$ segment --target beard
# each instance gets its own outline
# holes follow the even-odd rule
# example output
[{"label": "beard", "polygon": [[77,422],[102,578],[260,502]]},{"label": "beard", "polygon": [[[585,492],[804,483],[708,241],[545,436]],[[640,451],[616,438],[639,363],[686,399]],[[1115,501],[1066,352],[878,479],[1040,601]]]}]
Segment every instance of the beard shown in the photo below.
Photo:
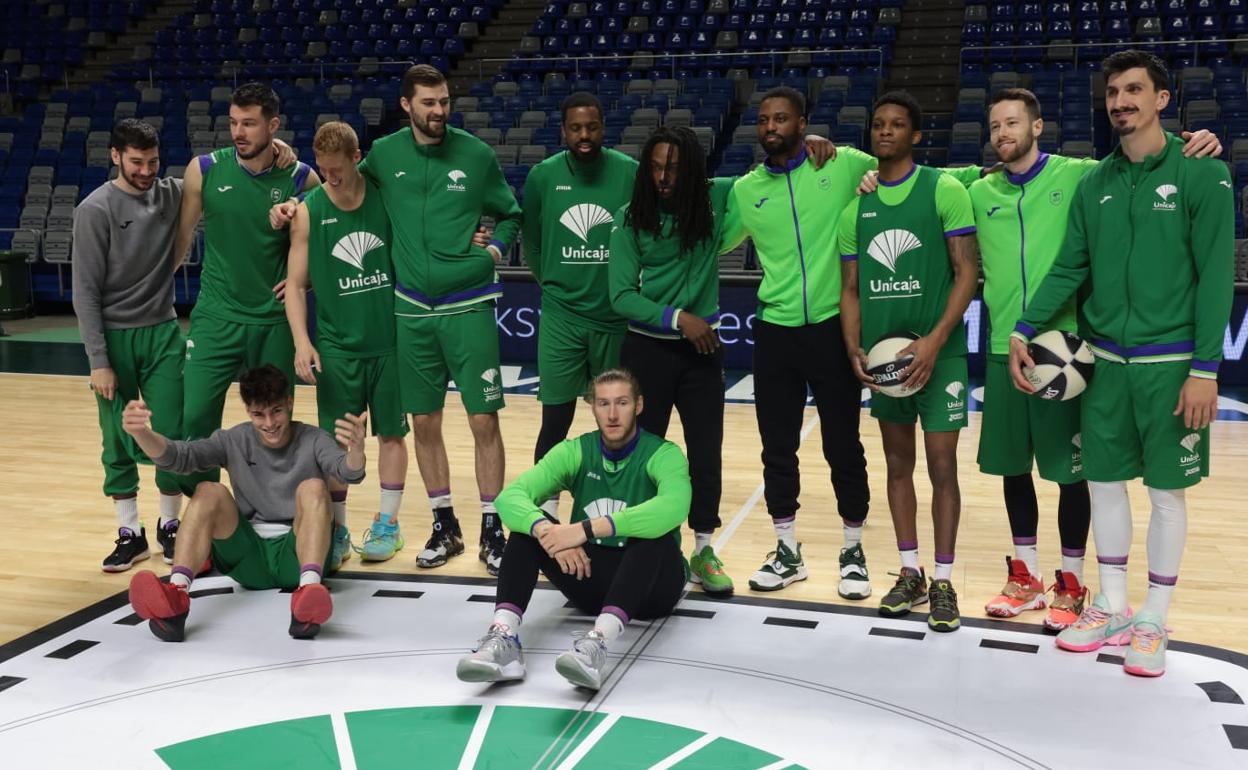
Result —
[{"label": "beard", "polygon": [[[793,151],[797,146],[801,138],[797,133],[787,136],[780,134],[767,134],[759,141],[767,152],[774,155],[785,155]],[[768,144],[766,140],[771,137],[776,137],[780,139],[780,145],[774,145]]]},{"label": "beard", "polygon": [[436,128],[432,127],[429,122],[422,120],[413,113],[409,115],[411,126],[417,131],[430,138],[436,139],[444,137],[446,130],[446,124],[444,119]]},{"label": "beard", "polygon": [[1003,156],[998,149],[998,156],[1000,161],[1006,163],[1012,162],[1027,155],[1035,144],[1035,138],[1029,133],[1015,140],[1015,149],[1010,157]]},{"label": "beard", "polygon": [[142,191],[146,191],[152,188],[156,180],[155,175],[149,180],[143,181],[139,181],[126,172],[124,166],[120,166],[119,172],[124,181],[134,189]]},{"label": "beard", "polygon": [[271,147],[271,139],[265,141],[261,144],[257,145],[256,149],[249,153],[244,153],[236,148],[236,151],[241,159],[246,160],[254,159],[259,156]]},{"label": "beard", "polygon": [[[1118,124],[1115,116],[1111,115],[1111,126],[1115,135],[1120,137],[1132,134],[1138,127],[1138,125],[1128,124]],[[1138,116],[1138,110],[1134,110],[1123,114],[1130,115],[1134,114]]]}]

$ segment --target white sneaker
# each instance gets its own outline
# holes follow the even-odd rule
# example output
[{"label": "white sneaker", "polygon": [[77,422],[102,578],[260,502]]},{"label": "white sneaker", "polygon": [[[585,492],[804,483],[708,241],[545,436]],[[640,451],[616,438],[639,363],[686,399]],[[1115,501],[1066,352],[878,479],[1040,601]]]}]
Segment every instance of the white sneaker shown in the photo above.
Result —
[{"label": "white sneaker", "polygon": [[525,679],[526,672],[523,654],[518,636],[509,633],[510,629],[498,624],[492,624],[486,635],[481,638],[473,652],[459,660],[456,671],[458,679],[467,682],[493,682]]},{"label": "white sneaker", "polygon": [[851,548],[841,548],[839,559],[841,579],[838,588],[838,594],[843,598],[851,600],[861,600],[870,596],[872,589],[869,579],[864,551],[859,543]]},{"label": "white sneaker", "polygon": [[595,690],[600,689],[603,678],[603,670],[606,660],[606,642],[595,630],[590,632],[573,634],[577,637],[572,649],[559,655],[555,663],[557,671],[572,684]]}]

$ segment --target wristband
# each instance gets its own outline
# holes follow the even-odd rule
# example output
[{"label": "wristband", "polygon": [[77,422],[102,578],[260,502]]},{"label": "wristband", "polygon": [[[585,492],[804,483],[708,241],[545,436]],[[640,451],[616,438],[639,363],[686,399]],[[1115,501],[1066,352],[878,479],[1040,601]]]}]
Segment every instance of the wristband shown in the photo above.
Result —
[{"label": "wristband", "polygon": [[593,528],[593,524],[591,519],[587,518],[582,521],[582,527],[586,537],[586,541],[588,542],[594,539]]}]

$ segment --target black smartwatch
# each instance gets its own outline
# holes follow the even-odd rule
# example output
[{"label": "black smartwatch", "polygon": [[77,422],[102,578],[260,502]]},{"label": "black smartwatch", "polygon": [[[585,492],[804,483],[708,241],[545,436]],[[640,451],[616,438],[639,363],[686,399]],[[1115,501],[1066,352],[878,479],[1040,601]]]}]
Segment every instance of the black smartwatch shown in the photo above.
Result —
[{"label": "black smartwatch", "polygon": [[586,538],[586,542],[593,540],[595,537],[592,530],[593,525],[591,519],[587,518],[582,521],[582,525]]}]

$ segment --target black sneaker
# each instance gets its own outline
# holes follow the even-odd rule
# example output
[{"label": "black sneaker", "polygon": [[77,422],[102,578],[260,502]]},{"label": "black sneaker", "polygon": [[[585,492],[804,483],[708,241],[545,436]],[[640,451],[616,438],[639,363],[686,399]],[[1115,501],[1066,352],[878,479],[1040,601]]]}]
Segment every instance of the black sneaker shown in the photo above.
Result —
[{"label": "black sneaker", "polygon": [[115,548],[102,562],[102,571],[113,573],[127,571],[137,562],[148,559],[150,555],[149,545],[143,527],[137,535],[131,529],[123,527],[118,530],[119,537],[115,541]]},{"label": "black sneaker", "polygon": [[167,564],[172,564],[175,552],[176,538],[180,522],[176,519],[158,526],[156,537],[158,543],[163,551],[163,561]]},{"label": "black sneaker", "polygon": [[914,606],[928,601],[927,581],[923,569],[916,570],[909,568],[903,567],[899,573],[889,573],[897,576],[897,580],[892,589],[882,599],[878,610],[879,614],[886,617],[899,617],[909,613]]},{"label": "black sneaker", "polygon": [[458,521],[454,519],[435,519],[431,536],[417,558],[417,566],[421,568],[433,568],[442,566],[451,558],[464,552],[462,533]]},{"label": "black sneaker", "polygon": [[506,543],[506,538],[497,514],[488,514],[482,516],[482,533],[479,545],[479,558],[485,565],[488,572],[491,576],[497,576],[501,567],[501,563]]},{"label": "black sneaker", "polygon": [[957,602],[957,595],[950,581],[946,579],[932,580],[928,593],[928,599],[930,603],[928,622],[929,628],[938,632],[950,632],[956,630],[960,627],[960,615]]}]

